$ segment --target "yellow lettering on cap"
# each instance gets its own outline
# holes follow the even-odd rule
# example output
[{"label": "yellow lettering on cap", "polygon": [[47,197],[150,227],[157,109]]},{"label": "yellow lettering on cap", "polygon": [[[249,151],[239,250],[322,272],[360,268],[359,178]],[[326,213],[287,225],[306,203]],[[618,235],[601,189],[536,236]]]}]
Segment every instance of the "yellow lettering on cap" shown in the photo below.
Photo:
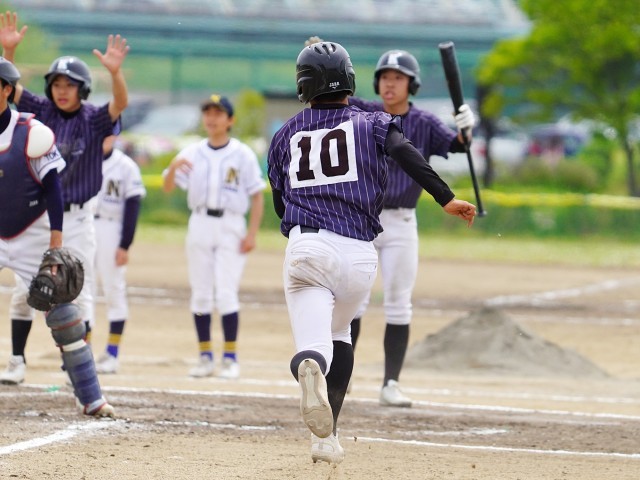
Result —
[{"label": "yellow lettering on cap", "polygon": [[214,94],[212,96],[211,94],[210,100],[214,103],[220,103],[221,98],[220,95]]}]

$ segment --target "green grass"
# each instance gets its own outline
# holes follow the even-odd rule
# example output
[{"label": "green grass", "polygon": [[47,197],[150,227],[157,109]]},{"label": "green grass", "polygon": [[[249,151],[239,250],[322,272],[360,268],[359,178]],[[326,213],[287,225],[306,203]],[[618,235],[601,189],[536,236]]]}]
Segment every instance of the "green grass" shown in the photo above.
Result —
[{"label": "green grass", "polygon": [[420,241],[420,255],[429,259],[469,260],[480,261],[490,261],[527,264],[605,267],[617,267],[636,268],[640,266],[640,250],[637,243],[592,237],[578,239],[540,238],[506,238],[500,235],[492,236],[486,235],[452,236],[439,234],[429,236],[422,234]]},{"label": "green grass", "polygon": [[[420,238],[420,254],[422,258],[433,259],[502,262],[527,264],[633,268],[640,268],[640,249],[636,243],[602,238],[562,239],[507,238],[499,235],[491,236],[478,232],[469,231],[469,235],[422,234]],[[183,244],[187,227],[141,224],[136,234],[136,241],[148,244]],[[258,248],[270,251],[284,251],[286,240],[279,231],[263,229],[259,233]]]}]

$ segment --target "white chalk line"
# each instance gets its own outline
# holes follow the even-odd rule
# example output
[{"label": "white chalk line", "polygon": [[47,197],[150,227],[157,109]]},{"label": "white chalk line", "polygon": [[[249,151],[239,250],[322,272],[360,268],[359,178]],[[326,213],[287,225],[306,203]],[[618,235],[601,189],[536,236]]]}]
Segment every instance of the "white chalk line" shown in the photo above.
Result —
[{"label": "white chalk line", "polygon": [[[564,416],[588,419],[609,419],[635,421],[640,421],[640,416],[605,412],[586,412],[563,410],[536,409],[521,407],[514,407],[495,405],[467,404],[414,400],[412,405],[433,408],[485,411],[520,414],[537,415]],[[143,387],[122,387],[106,386],[101,389],[105,392],[118,393],[133,393],[140,394],[149,393],[188,396],[219,397],[236,397],[293,400],[299,399],[299,395],[285,394],[279,394],[260,392],[243,392],[219,390],[210,391],[151,388]],[[378,398],[367,398],[348,396],[346,402],[373,403],[378,403]],[[51,386],[32,384],[24,384],[21,386],[35,389],[46,390]],[[15,393],[8,392],[0,394],[4,397],[15,396],[21,396],[20,392],[16,391]],[[42,391],[43,395],[48,393]],[[591,424],[591,421],[584,424]]]},{"label": "white chalk line", "polygon": [[117,423],[111,420],[103,421],[94,420],[83,424],[73,424],[68,426],[64,429],[43,437],[39,437],[5,446],[0,448],[0,456],[41,447],[45,445],[63,442],[82,434],[91,434],[99,430],[111,427]]},{"label": "white chalk line", "polygon": [[[577,396],[522,392],[490,392],[475,390],[430,389],[404,387],[405,392],[420,395],[483,398],[507,398],[521,400],[534,400],[573,403],[598,403],[614,405],[629,405],[640,404],[640,399],[629,397],[605,397]],[[563,410],[546,410],[493,405],[467,404],[414,400],[413,404],[429,407],[436,407],[509,412],[518,413],[546,413],[554,415],[571,415],[584,417],[625,419],[635,421],[640,420],[640,416],[602,412],[594,413]],[[103,386],[103,390],[118,393],[168,393],[178,395],[230,396],[249,396],[255,398],[284,399],[299,398],[294,395],[257,392],[250,392],[246,393],[221,390],[229,382],[222,380],[211,386],[215,391],[164,389],[144,387],[115,387]],[[0,392],[0,398],[7,397],[46,395],[53,393],[65,393],[52,389],[52,385],[32,384],[23,384],[20,386],[41,391],[37,392],[12,391]],[[289,387],[297,389],[297,384],[292,380],[269,380],[244,378],[235,380],[233,384],[273,387]],[[366,403],[377,402],[377,399],[363,398],[358,398],[353,395],[348,395],[346,400]],[[358,390],[378,391],[378,387],[369,387],[359,386]]]},{"label": "white chalk line", "polygon": [[[561,299],[572,298],[628,287],[633,287],[640,284],[640,277],[620,279],[613,279],[579,287],[536,292],[528,294],[506,295],[497,296],[487,299],[482,302],[485,306],[493,306],[497,307],[522,305],[527,306],[544,306]],[[128,286],[127,289],[129,301],[134,304],[161,306],[178,306],[188,303],[187,298],[174,298],[175,291],[165,288],[134,286]],[[607,324],[617,325],[621,323],[630,326],[638,323],[633,319],[605,319]],[[262,308],[273,305],[253,301],[244,302],[245,306],[251,306],[255,308]],[[6,294],[11,295],[13,291],[13,286],[0,285],[0,294]],[[638,305],[638,301],[628,300],[622,304],[635,311]],[[97,296],[96,301],[104,304],[104,297]],[[587,321],[575,320],[575,323],[590,323]]]},{"label": "white chalk line", "polygon": [[640,278],[628,278],[626,279],[615,279],[579,287],[553,290],[529,294],[495,296],[484,301],[485,305],[490,306],[505,306],[519,304],[543,305],[549,302],[561,299],[572,298],[608,291],[619,289],[625,287],[632,287],[640,284]]},{"label": "white chalk line", "polygon": [[[376,437],[357,437],[357,441],[366,441],[382,443],[393,443],[417,446],[487,451],[558,455],[566,455],[592,457],[609,457],[635,459],[640,459],[640,454],[628,454],[613,452],[594,452],[559,450],[528,449],[479,445],[463,445],[447,443],[438,443],[413,440],[399,440]],[[640,416],[623,415],[608,413],[594,413],[553,410],[546,410],[480,405],[466,405],[421,401],[417,401],[413,404],[422,406],[472,410],[497,411],[509,413],[520,413],[540,415],[552,415],[573,416],[585,418],[605,418],[640,421]],[[115,393],[161,393],[198,396],[262,398],[298,400],[299,396],[258,392],[201,391],[134,387],[106,387],[102,390]],[[108,422],[95,422],[78,425],[73,425],[53,434],[0,448],[0,455],[8,454],[70,439],[82,433],[88,433],[117,424],[109,420]],[[275,428],[250,425],[218,424],[203,422],[181,422],[161,421],[156,423],[166,425],[204,426],[217,429],[268,430]],[[349,398],[348,401],[367,403],[376,403],[376,399]],[[24,385],[30,388],[49,388],[42,385]],[[575,422],[586,425],[594,422]],[[14,392],[13,396],[19,396],[22,392]],[[468,433],[473,434],[473,428]],[[500,433],[496,430],[494,434]]]},{"label": "white chalk line", "polygon": [[640,460],[640,454],[629,454],[613,452],[590,452],[582,451],[560,450],[535,449],[508,447],[501,447],[478,445],[469,445],[446,443],[439,443],[414,440],[400,440],[371,437],[362,437],[358,436],[357,441],[373,442],[378,443],[388,443],[415,446],[438,448],[456,449],[497,452],[522,453],[550,455],[590,457],[619,458]]}]

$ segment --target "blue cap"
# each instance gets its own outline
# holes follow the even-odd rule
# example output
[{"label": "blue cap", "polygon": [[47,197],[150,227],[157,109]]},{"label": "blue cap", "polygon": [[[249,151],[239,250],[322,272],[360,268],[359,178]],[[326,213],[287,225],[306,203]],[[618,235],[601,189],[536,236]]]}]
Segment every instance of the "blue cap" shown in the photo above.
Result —
[{"label": "blue cap", "polygon": [[211,94],[206,100],[201,103],[201,110],[204,111],[211,107],[215,107],[220,109],[226,112],[229,117],[233,117],[234,112],[233,107],[231,103],[227,97],[222,96],[218,94]]}]

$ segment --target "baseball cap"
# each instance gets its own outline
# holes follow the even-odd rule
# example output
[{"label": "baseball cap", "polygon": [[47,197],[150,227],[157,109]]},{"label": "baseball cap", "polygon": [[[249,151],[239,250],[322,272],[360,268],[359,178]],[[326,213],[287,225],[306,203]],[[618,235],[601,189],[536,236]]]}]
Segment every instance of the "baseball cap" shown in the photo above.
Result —
[{"label": "baseball cap", "polygon": [[229,117],[233,117],[233,107],[231,103],[227,97],[222,96],[218,94],[212,94],[205,100],[201,104],[201,110],[204,111],[211,107],[217,107],[226,112]]}]

